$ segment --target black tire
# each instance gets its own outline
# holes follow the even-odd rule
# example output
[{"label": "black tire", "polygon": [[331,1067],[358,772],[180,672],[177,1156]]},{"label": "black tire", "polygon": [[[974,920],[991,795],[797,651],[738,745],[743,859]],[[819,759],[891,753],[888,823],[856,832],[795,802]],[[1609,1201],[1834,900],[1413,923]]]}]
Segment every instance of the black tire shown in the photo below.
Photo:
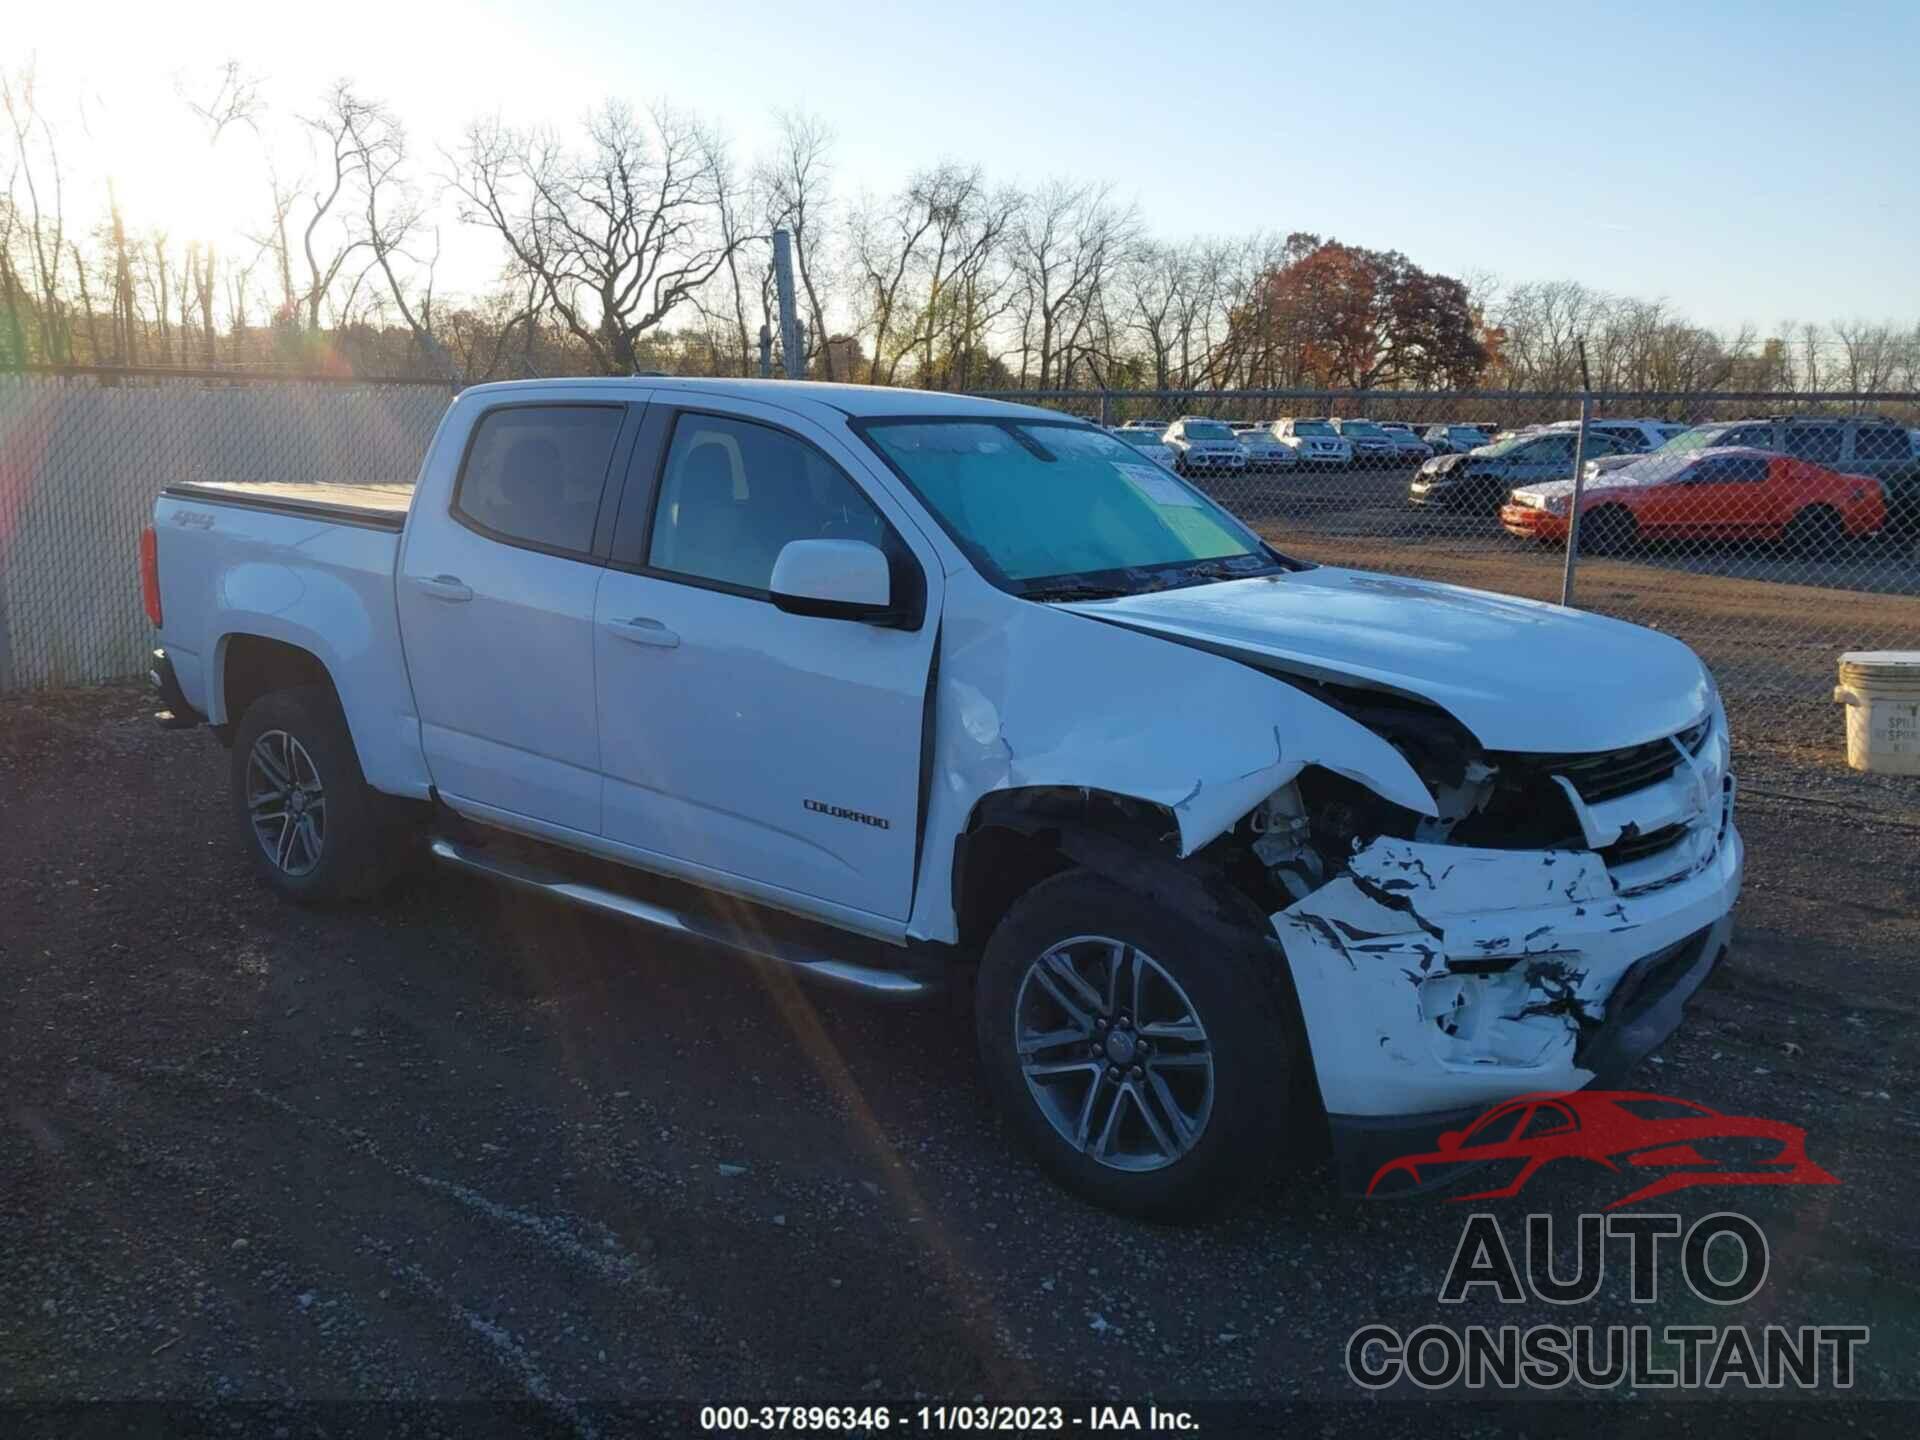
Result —
[{"label": "black tire", "polygon": [[[232,739],[231,786],[233,809],[256,873],[280,894],[299,903],[320,903],[363,898],[376,894],[395,874],[396,828],[387,822],[385,799],[366,784],[337,696],[325,686],[306,686],[272,692],[256,700],[241,719]],[[252,799],[270,793],[257,783],[268,773],[256,767],[256,748],[265,738],[269,750],[281,756],[289,753],[273,736],[289,737],[297,747],[293,770],[303,783],[310,772],[323,802],[305,832],[291,832],[283,820],[274,833],[275,844],[285,846],[285,861],[270,853],[261,825],[256,825]],[[283,816],[298,802],[307,816],[312,796],[297,801],[283,797]],[[316,847],[306,836],[318,836]]]},{"label": "black tire", "polygon": [[[1311,1085],[1305,1040],[1284,962],[1251,931],[1223,936],[1217,912],[1148,897],[1180,893],[1180,887],[1121,882],[1092,870],[1077,869],[1049,878],[1022,897],[1002,920],[985,949],[976,982],[976,1036],[987,1084],[1006,1122],[1045,1170],[1065,1188],[1105,1210],[1158,1220],[1188,1217],[1214,1206],[1252,1176],[1270,1171],[1278,1137],[1290,1124],[1304,1131]],[[1194,1137],[1183,1152],[1154,1168],[1124,1169],[1088,1153],[1099,1143],[1091,1134],[1080,1147],[1056,1127],[1023,1073],[1016,1034],[1027,1003],[1054,1004],[1024,984],[1043,956],[1070,938],[1092,936],[1132,946],[1181,991],[1177,996],[1154,979],[1148,988],[1187,1007],[1202,1026],[1211,1060],[1209,1103],[1187,1112]],[[1107,1049],[1096,1062],[1074,1041],[1061,1048],[1062,1057],[1085,1056],[1096,1095],[1068,1088],[1056,1104],[1101,1119],[1101,1094],[1120,1112],[1111,1153],[1120,1162],[1128,1133],[1148,1138],[1140,1096],[1155,1104],[1162,1134],[1179,1134],[1160,1098],[1171,1081],[1189,1101],[1197,1083],[1190,1068],[1173,1069],[1174,1053],[1143,1056],[1148,1072],[1121,1069],[1116,1083]],[[1137,1038],[1162,1034],[1142,1016]],[[1310,1150],[1314,1138],[1302,1133],[1294,1151]],[[1125,1012],[1108,1019],[1109,1028],[1123,1028]],[[1077,1074],[1060,1080],[1066,1088],[1083,1083]],[[1162,1039],[1160,1051],[1173,1053],[1176,1042]],[[1142,1007],[1164,1016],[1166,1007],[1150,1003]]]},{"label": "black tire", "polygon": [[1579,548],[1581,553],[1603,556],[1620,554],[1632,548],[1638,538],[1637,521],[1632,513],[1620,505],[1603,505],[1581,518]]},{"label": "black tire", "polygon": [[1813,505],[1804,508],[1792,517],[1785,529],[1783,539],[1789,553],[1806,558],[1823,558],[1833,556],[1845,542],[1846,535],[1844,523],[1840,515],[1828,505]]}]

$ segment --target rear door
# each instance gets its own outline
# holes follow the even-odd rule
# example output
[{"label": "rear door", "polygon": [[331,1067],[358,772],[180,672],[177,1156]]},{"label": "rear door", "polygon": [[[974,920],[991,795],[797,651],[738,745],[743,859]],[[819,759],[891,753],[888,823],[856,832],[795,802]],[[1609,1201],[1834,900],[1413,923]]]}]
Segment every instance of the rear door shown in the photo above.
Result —
[{"label": "rear door", "polygon": [[[892,921],[904,921],[911,909],[921,796],[923,717],[939,611],[938,558],[846,438],[780,407],[701,396],[700,408],[674,408],[664,392],[651,407],[627,475],[606,577],[599,591],[594,638],[607,837],[670,871],[698,867],[697,878],[777,903],[789,895]],[[785,613],[771,602],[767,584],[782,545],[806,538],[857,539],[880,545],[894,561],[896,584],[925,598],[916,629]]]},{"label": "rear door", "polygon": [[594,601],[612,517],[602,515],[609,475],[636,418],[624,403],[542,401],[496,405],[478,416],[443,513],[410,524],[397,580],[397,599],[426,760],[436,788],[448,799],[573,831],[599,833],[601,798],[594,674]]}]

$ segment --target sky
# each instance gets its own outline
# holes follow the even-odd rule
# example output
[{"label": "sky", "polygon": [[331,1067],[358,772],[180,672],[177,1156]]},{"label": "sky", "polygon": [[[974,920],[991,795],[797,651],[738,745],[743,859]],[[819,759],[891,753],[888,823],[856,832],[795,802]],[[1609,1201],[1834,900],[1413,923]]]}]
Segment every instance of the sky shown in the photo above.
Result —
[{"label": "sky", "polygon": [[[1613,293],[1665,298],[1700,324],[1768,330],[1784,319],[1920,320],[1920,175],[1911,158],[1920,133],[1920,4],[1892,3],[1449,4],[1143,3],[796,3],[564,0],[428,5],[408,2],[114,4],[42,6],[7,23],[5,67],[34,63],[74,181],[71,208],[92,210],[110,172],[130,216],[184,239],[259,228],[265,184],[260,143],[231,130],[210,148],[178,94],[208,90],[221,61],[239,60],[285,125],[337,77],[395,106],[424,157],[481,114],[568,127],[597,99],[669,100],[722,127],[742,161],[765,149],[779,109],[813,112],[833,130],[836,191],[884,193],[941,159],[980,163],[995,181],[1106,180],[1161,238],[1301,230],[1403,252],[1427,269],[1521,281],[1571,278]],[[444,236],[443,288],[483,289],[493,248],[474,233]]]}]

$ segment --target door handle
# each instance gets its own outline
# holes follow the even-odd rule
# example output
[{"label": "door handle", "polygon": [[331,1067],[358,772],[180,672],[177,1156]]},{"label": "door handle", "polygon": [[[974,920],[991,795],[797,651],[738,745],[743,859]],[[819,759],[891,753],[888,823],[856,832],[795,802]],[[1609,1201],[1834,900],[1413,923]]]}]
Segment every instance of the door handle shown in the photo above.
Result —
[{"label": "door handle", "polygon": [[608,622],[608,628],[619,638],[631,643],[666,648],[677,648],[680,643],[680,636],[655,618],[636,617]]},{"label": "door handle", "polygon": [[443,574],[430,577],[414,577],[413,584],[422,592],[433,598],[451,603],[462,603],[471,601],[473,597],[472,589],[455,576]]}]

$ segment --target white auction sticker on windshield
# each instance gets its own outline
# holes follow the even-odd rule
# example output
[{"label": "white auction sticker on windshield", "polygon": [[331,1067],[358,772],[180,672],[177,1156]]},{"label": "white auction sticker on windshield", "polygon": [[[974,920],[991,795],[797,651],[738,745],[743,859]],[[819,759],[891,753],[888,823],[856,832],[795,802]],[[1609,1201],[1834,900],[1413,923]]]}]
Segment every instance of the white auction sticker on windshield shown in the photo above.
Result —
[{"label": "white auction sticker on windshield", "polygon": [[1198,508],[1200,501],[1173,477],[1153,466],[1114,462],[1114,467],[1126,479],[1157,504]]}]

